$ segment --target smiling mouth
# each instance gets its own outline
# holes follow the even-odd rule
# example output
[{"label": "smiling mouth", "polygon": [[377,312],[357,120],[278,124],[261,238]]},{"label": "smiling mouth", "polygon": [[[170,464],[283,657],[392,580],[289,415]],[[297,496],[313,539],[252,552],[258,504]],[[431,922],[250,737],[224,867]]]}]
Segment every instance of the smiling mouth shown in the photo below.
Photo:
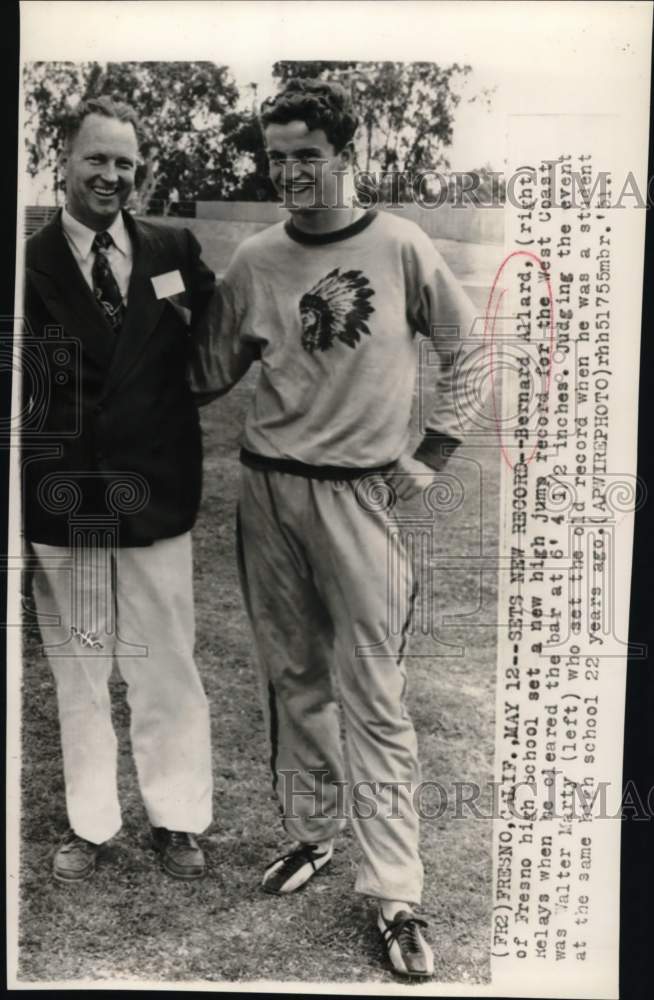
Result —
[{"label": "smiling mouth", "polygon": [[93,186],[92,190],[94,194],[101,198],[108,199],[113,197],[118,194],[118,188],[112,189],[100,189]]},{"label": "smiling mouth", "polygon": [[286,186],[282,188],[281,193],[283,199],[291,203],[299,199],[306,202],[306,196],[311,199],[315,199],[316,195],[316,190],[315,185],[311,184],[292,186]]}]

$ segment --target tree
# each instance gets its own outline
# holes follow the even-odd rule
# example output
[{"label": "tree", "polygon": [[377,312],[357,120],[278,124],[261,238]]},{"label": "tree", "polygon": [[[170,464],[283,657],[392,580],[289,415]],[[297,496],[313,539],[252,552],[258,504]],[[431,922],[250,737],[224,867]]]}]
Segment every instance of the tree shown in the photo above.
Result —
[{"label": "tree", "polygon": [[[365,188],[368,198],[373,189],[385,203],[398,203],[417,190],[424,173],[450,168],[445,151],[452,141],[455,112],[462,98],[471,66],[455,64],[445,67],[432,63],[364,62],[350,61],[317,61],[277,61],[273,67],[273,75],[282,87],[291,77],[305,77],[339,81],[350,89],[360,120],[360,126],[355,143],[358,170],[366,175]],[[261,197],[264,183],[263,177],[267,167],[262,137],[253,122],[251,151],[257,167],[241,184],[239,197]],[[490,105],[491,91],[483,90],[467,99],[470,103],[481,99]]]},{"label": "tree", "polygon": [[[55,192],[62,188],[56,162],[63,145],[63,121],[79,98],[109,94],[136,106],[146,133],[140,149],[145,162],[138,169],[136,207],[143,211],[150,204],[160,206],[175,188],[181,203],[199,200],[267,200],[275,196],[267,176],[267,162],[255,104],[248,111],[238,108],[239,92],[227,67],[208,62],[145,62],[99,63],[35,62],[25,67],[27,169],[31,176],[51,172]],[[454,63],[446,68],[433,63],[281,61],[274,64],[273,74],[282,85],[293,75],[336,79],[350,87],[362,123],[356,143],[358,169],[372,177],[374,187],[385,201],[398,201],[414,192],[424,172],[448,169],[447,148],[451,143],[456,109],[463,97],[470,66]],[[467,99],[490,101],[490,92],[483,91]]]},{"label": "tree", "polygon": [[225,116],[224,125],[226,140],[253,164],[253,169],[243,175],[230,195],[230,200],[259,201],[269,201],[275,199],[275,192],[268,176],[268,165],[263,138],[256,111],[256,109],[246,112],[233,112]]},{"label": "tree", "polygon": [[[450,199],[459,203],[466,202],[488,206],[497,206],[505,203],[506,197],[506,184],[502,173],[493,171],[491,164],[487,163],[482,166],[466,172],[469,178],[474,181],[474,189],[467,196],[459,178],[454,178],[454,184],[451,184]],[[465,183],[470,189],[470,180],[466,179]]]},{"label": "tree", "polygon": [[53,170],[56,188],[62,185],[57,173],[57,159],[62,147],[64,120],[78,99],[107,94],[134,105],[144,126],[145,137],[142,147],[145,157],[142,175],[147,181],[151,197],[166,199],[172,188],[176,188],[182,200],[202,199],[209,191],[213,198],[227,198],[250,165],[250,160],[243,164],[241,152],[234,144],[232,125],[230,140],[224,129],[225,118],[234,112],[238,99],[238,91],[227,67],[208,62],[40,63],[27,64],[25,71],[27,168],[32,177],[44,169]]},{"label": "tree", "polygon": [[27,159],[26,164],[29,175],[34,177],[44,170],[53,173],[55,192],[60,186],[57,158],[61,148],[61,123],[71,107],[71,95],[84,93],[91,63],[52,63],[36,62],[27,64],[24,71],[26,149]]},{"label": "tree", "polygon": [[[452,141],[455,112],[462,98],[463,90],[472,67],[455,63],[445,67],[425,62],[303,62],[281,61],[274,64],[273,75],[283,83],[293,76],[305,76],[323,79],[335,79],[349,87],[362,124],[356,146],[358,168],[366,173],[374,173],[378,179],[391,174],[399,174],[404,180],[404,187],[414,187],[415,179],[427,171],[436,171],[450,167],[445,152]],[[490,100],[490,92],[483,91],[468,100]],[[403,186],[395,180],[394,189],[401,191]]]}]

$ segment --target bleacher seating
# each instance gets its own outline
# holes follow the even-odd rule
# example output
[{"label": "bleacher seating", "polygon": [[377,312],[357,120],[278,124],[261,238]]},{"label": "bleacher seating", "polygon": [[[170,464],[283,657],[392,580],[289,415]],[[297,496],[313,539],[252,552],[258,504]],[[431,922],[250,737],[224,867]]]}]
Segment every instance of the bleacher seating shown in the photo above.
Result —
[{"label": "bleacher seating", "polygon": [[26,239],[43,226],[54,214],[57,210],[56,206],[27,206],[25,211],[24,228],[24,233]]}]

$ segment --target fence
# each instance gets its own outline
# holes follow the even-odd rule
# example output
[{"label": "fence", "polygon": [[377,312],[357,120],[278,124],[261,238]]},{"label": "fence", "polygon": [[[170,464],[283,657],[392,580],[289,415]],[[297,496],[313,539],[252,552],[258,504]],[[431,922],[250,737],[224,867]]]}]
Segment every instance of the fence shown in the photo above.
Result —
[{"label": "fence", "polygon": [[27,206],[25,211],[24,226],[25,237],[27,238],[47,223],[57,210],[55,206],[40,207],[42,206]]}]

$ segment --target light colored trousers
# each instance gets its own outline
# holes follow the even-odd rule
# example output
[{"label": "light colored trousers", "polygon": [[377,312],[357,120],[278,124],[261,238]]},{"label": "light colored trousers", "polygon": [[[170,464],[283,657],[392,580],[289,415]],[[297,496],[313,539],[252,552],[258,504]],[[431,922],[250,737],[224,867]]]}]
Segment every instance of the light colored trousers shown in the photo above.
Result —
[{"label": "light colored trousers", "polygon": [[[404,548],[391,545],[386,513],[368,509],[358,501],[353,485],[308,479],[286,473],[243,468],[239,506],[239,565],[244,595],[255,637],[264,711],[270,735],[270,766],[286,832],[303,843],[316,843],[331,838],[342,829],[349,814],[363,854],[354,889],[369,896],[420,903],[423,872],[418,850],[419,823],[413,796],[419,777],[415,732],[404,703],[406,679],[402,658],[414,595],[411,570]],[[338,687],[343,710],[345,753],[341,749],[340,718],[333,683]]]},{"label": "light colored trousers", "polygon": [[131,715],[131,740],[141,793],[151,824],[199,834],[211,823],[212,784],[208,703],[193,658],[194,635],[191,536],[187,533],[143,547],[115,548],[88,545],[73,552],[67,548],[31,543],[38,562],[34,575],[34,596],[44,648],[56,681],[69,823],[78,835],[95,843],[103,843],[121,828],[121,814],[117,791],[117,742],[112,724],[108,681],[115,661],[128,686],[127,697]]}]

